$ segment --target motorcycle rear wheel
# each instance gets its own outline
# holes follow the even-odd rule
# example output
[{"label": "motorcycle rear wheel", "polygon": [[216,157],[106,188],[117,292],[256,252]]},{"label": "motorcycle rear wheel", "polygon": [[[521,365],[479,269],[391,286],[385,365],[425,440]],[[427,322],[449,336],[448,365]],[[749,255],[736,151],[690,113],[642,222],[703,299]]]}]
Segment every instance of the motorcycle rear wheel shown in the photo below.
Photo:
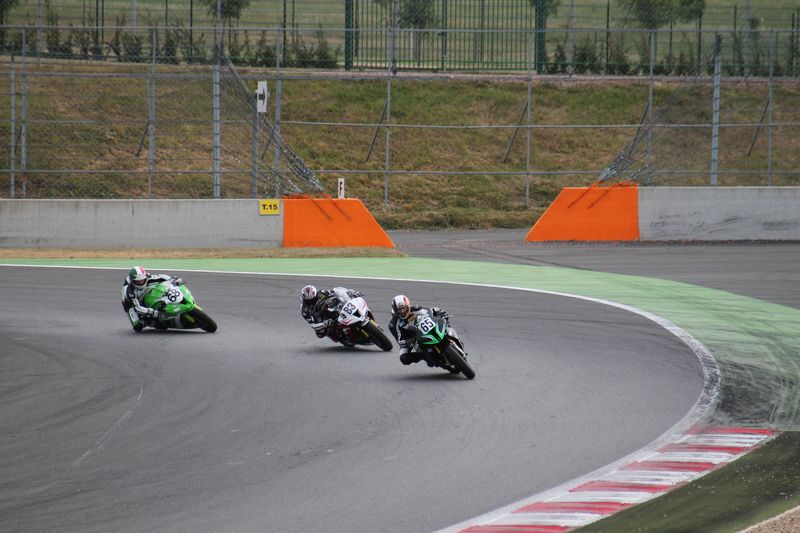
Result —
[{"label": "motorcycle rear wheel", "polygon": [[211,333],[215,332],[217,329],[217,325],[214,320],[209,317],[205,312],[198,308],[195,308],[187,314],[193,319],[197,322],[198,326],[205,331]]},{"label": "motorcycle rear wheel", "polygon": [[367,333],[373,342],[384,351],[390,351],[394,348],[392,342],[380,328],[374,320],[371,320],[363,326],[363,330]]},{"label": "motorcycle rear wheel", "polygon": [[475,378],[475,373],[474,371],[464,358],[460,349],[453,344],[449,344],[445,351],[445,354],[450,363],[462,373],[466,378],[471,380]]}]

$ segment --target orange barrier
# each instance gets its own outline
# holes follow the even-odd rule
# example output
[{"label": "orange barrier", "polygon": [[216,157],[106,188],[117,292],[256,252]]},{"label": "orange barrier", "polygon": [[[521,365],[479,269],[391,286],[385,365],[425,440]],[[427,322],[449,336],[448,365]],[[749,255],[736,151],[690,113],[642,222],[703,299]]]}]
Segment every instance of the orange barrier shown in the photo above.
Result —
[{"label": "orange barrier", "polygon": [[395,248],[394,244],[363,203],[357,199],[326,199],[304,198],[302,199],[282,199],[284,215],[283,247],[376,247]]},{"label": "orange barrier", "polygon": [[527,234],[526,241],[532,242],[555,241],[630,241],[639,239],[638,208],[638,186],[625,186],[574,188],[564,188]]}]

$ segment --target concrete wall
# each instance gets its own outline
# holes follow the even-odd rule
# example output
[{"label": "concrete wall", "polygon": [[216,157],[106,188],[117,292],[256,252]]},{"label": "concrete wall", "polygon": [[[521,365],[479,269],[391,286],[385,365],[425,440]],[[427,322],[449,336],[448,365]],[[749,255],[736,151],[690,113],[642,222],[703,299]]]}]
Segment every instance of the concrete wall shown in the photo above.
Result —
[{"label": "concrete wall", "polygon": [[673,240],[717,241],[740,240],[800,240],[800,187],[639,187],[639,221],[640,241]]},{"label": "concrete wall", "polygon": [[245,200],[0,200],[0,247],[85,248],[226,248],[249,247],[281,247],[283,235],[283,215],[260,216],[258,199]]}]

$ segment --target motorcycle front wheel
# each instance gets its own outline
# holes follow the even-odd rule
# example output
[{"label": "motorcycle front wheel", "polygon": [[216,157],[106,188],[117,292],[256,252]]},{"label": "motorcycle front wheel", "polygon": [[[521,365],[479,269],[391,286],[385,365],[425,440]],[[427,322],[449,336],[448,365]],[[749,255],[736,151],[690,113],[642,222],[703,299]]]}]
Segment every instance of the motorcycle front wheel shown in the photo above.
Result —
[{"label": "motorcycle front wheel", "polygon": [[367,333],[376,346],[385,351],[390,351],[394,348],[392,342],[380,328],[374,320],[371,320],[363,326],[363,330]]},{"label": "motorcycle front wheel", "polygon": [[217,330],[217,325],[214,320],[209,317],[206,313],[199,308],[195,307],[194,309],[186,314],[197,323],[197,326],[207,332],[212,333]]},{"label": "motorcycle front wheel", "polygon": [[475,373],[463,356],[461,350],[453,344],[446,346],[445,355],[451,364],[461,372],[468,379],[474,379]]}]

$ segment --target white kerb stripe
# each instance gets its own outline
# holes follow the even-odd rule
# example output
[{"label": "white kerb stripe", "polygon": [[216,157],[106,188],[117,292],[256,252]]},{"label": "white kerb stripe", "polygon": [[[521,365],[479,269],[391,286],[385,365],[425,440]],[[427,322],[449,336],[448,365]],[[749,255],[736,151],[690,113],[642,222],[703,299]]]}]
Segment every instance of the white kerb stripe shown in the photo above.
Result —
[{"label": "white kerb stripe", "polygon": [[604,517],[604,515],[595,513],[515,513],[501,518],[488,524],[494,526],[503,525],[507,526],[512,525],[552,525],[576,527],[590,523]]}]

